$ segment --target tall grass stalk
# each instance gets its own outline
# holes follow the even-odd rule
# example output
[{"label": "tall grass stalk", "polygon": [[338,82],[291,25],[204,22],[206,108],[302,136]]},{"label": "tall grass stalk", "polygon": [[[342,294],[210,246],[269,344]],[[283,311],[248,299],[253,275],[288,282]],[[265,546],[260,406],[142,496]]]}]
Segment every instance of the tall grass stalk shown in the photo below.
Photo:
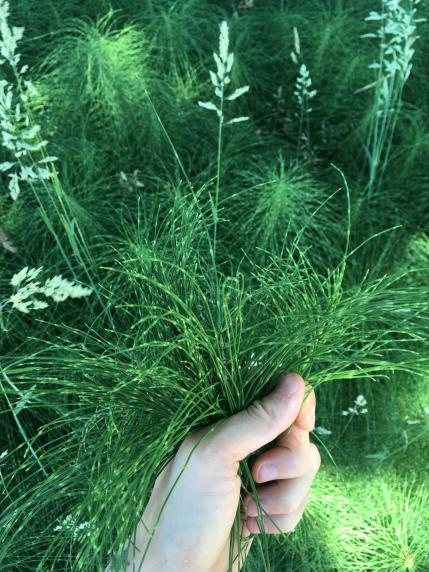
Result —
[{"label": "tall grass stalk", "polygon": [[216,112],[218,119],[217,153],[216,168],[216,182],[214,200],[211,196],[211,200],[214,225],[213,251],[212,255],[214,264],[216,264],[217,233],[219,218],[219,196],[221,184],[222,164],[222,156],[223,134],[224,126],[242,122],[250,119],[246,116],[239,116],[226,121],[225,118],[224,106],[227,101],[233,101],[249,91],[249,86],[239,87],[228,95],[228,87],[231,82],[231,74],[234,62],[234,53],[229,51],[230,40],[228,23],[224,20],[219,27],[220,31],[219,38],[219,53],[214,52],[213,55],[216,65],[216,72],[210,71],[210,78],[214,88],[214,92],[219,101],[215,104],[213,101],[205,102],[199,101],[198,105],[206,109]]},{"label": "tall grass stalk", "polygon": [[380,12],[372,11],[365,21],[379,23],[379,29],[375,32],[365,34],[363,38],[373,38],[379,40],[379,59],[368,66],[375,71],[375,81],[363,89],[373,88],[373,101],[369,131],[365,148],[369,166],[369,179],[367,192],[370,198],[381,189],[386,169],[391,155],[393,139],[401,109],[404,88],[411,74],[415,50],[413,46],[418,38],[417,33],[417,25],[425,20],[418,18],[418,6],[421,0],[381,0],[382,7]]},{"label": "tall grass stalk", "polygon": [[2,79],[0,83],[0,121],[3,146],[12,157],[12,161],[7,161],[0,164],[0,171],[8,174],[11,199],[16,201],[21,193],[21,185],[26,184],[33,192],[39,206],[41,216],[54,238],[65,262],[75,279],[76,274],[55,224],[51,219],[52,215],[48,205],[52,207],[57,218],[65,232],[73,253],[85,271],[90,282],[95,287],[90,271],[91,257],[81,229],[73,211],[73,207],[60,181],[55,165],[57,157],[48,154],[47,149],[48,141],[42,138],[40,125],[34,119],[35,101],[39,95],[32,81],[26,78],[29,66],[20,66],[21,56],[16,49],[24,34],[24,29],[9,25],[10,5],[6,0],[0,0],[0,42],[1,54],[0,65],[7,65],[15,83]]},{"label": "tall grass stalk", "polygon": [[317,91],[313,87],[310,72],[303,60],[301,49],[301,44],[298,30],[295,26],[294,31],[294,49],[291,53],[291,59],[299,68],[299,73],[295,85],[294,95],[298,103],[299,111],[296,115],[299,119],[299,128],[297,148],[297,156],[299,157],[304,148],[311,152],[310,123],[310,115],[313,110],[311,107],[311,101],[317,95]]}]

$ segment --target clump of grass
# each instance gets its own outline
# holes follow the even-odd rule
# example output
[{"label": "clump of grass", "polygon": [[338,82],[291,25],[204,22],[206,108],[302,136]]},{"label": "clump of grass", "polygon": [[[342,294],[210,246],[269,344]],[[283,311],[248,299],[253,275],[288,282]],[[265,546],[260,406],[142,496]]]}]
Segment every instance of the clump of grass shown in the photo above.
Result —
[{"label": "clump of grass", "polygon": [[[409,259],[385,265],[387,254],[404,252],[385,242],[386,207],[372,201],[373,216],[380,218],[381,236],[365,251],[366,230],[350,235],[350,219],[363,223],[353,201],[342,213],[332,206],[328,184],[319,184],[328,171],[280,160],[273,165],[272,154],[295,144],[268,129],[265,94],[275,92],[280,75],[275,64],[285,61],[290,50],[282,34],[249,50],[258,87],[245,100],[255,128],[251,138],[240,128],[224,142],[218,136],[217,199],[209,202],[213,180],[199,187],[201,158],[192,162],[192,177],[184,166],[182,152],[191,159],[203,153],[188,133],[207,135],[207,126],[191,121],[182,134],[169,133],[177,110],[181,125],[205,113],[198,109],[196,76],[212,38],[194,23],[192,47],[165,55],[190,37],[189,16],[194,11],[220,21],[215,8],[197,2],[137,4],[120,0],[126,14],[140,15],[145,27],[115,25],[110,18],[94,24],[70,23],[63,48],[57,46],[38,83],[44,103],[57,101],[54,115],[46,123],[56,134],[63,171],[74,176],[76,206],[83,193],[95,195],[87,201],[103,219],[85,252],[84,269],[100,278],[84,315],[71,326],[61,317],[14,315],[13,331],[0,340],[5,350],[1,365],[0,480],[2,486],[0,566],[8,571],[100,570],[132,534],[160,471],[189,432],[236,412],[270,390],[283,370],[297,370],[321,392],[332,381],[348,416],[341,416],[340,400],[324,406],[335,414],[323,419],[333,446],[340,441],[344,459],[356,458],[355,449],[342,447],[346,439],[360,446],[370,429],[369,418],[385,400],[388,383],[370,383],[398,376],[424,378],[428,362],[428,290],[422,255],[420,239],[410,248]],[[292,543],[274,539],[271,552],[264,537],[255,545],[263,554],[258,569],[356,570],[361,567],[427,566],[420,549],[427,541],[427,522],[409,494],[411,484],[375,483],[373,497],[365,487],[359,495],[327,475],[314,489],[314,500]],[[322,161],[332,154],[330,132],[350,157],[356,154],[348,139],[356,112],[342,101],[342,116],[326,129],[326,109],[334,118],[337,102],[324,106],[339,84],[343,94],[361,60],[343,55],[342,45],[352,45],[349,13],[338,8],[339,16],[328,29],[320,15],[321,3],[306,1],[281,9],[256,5],[237,21],[237,37],[255,39],[249,31],[268,30],[279,20],[290,33],[294,23],[303,30],[302,39],[310,45],[312,25],[323,49],[316,55],[305,45],[306,61],[318,86],[326,73],[333,81],[322,90],[311,133],[325,133]],[[50,256],[67,258],[73,277],[87,242],[80,232],[82,217],[44,209],[41,218],[58,239]],[[225,24],[213,79],[218,129],[228,122],[218,102],[227,99],[231,61]],[[188,109],[172,107],[157,95],[165,85],[154,70],[164,67],[179,82],[189,71]],[[426,525],[422,534],[412,525],[395,537],[400,509],[388,516],[377,496],[391,499],[408,517]],[[267,158],[244,174],[238,165],[231,180],[224,175],[226,160],[240,165],[254,161],[247,149],[256,140]],[[213,239],[220,217],[237,235]],[[407,434],[424,428],[425,400]],[[338,418],[350,424],[343,438],[338,439]],[[160,136],[165,137],[170,155],[157,153]],[[349,62],[343,75],[325,72]],[[72,258],[64,247],[63,230],[74,252]],[[424,488],[415,486],[416,497],[426,503]],[[427,431],[417,440],[424,454]],[[277,55],[266,48],[285,44]],[[306,73],[301,86],[311,93]],[[240,467],[246,486],[248,465]],[[373,498],[376,516],[365,500]],[[28,250],[35,238],[27,231]],[[293,110],[292,92],[285,108]],[[329,57],[333,37],[335,57]],[[381,459],[366,459],[371,467]],[[363,381],[374,390],[362,391]],[[350,168],[359,183],[360,173]],[[393,440],[397,433],[384,433]]]},{"label": "clump of grass", "polygon": [[0,2],[0,48],[1,52],[0,65],[6,65],[14,81],[0,80],[0,117],[2,142],[11,159],[0,164],[0,171],[8,174],[8,186],[12,200],[16,201],[21,191],[21,185],[25,184],[31,189],[33,198],[32,204],[34,209],[37,209],[47,228],[54,238],[65,261],[69,265],[69,269],[74,273],[61,238],[57,231],[59,222],[66,231],[69,244],[72,248],[74,254],[84,265],[82,257],[86,256],[84,241],[70,201],[61,184],[55,166],[58,157],[48,155],[47,150],[48,142],[41,137],[41,128],[34,118],[34,101],[37,97],[38,93],[31,80],[27,78],[28,65],[21,65],[21,56],[17,50],[19,41],[23,39],[24,29],[9,25],[10,6],[6,0]]},{"label": "clump of grass", "polygon": [[137,3],[136,18],[142,22],[151,40],[151,50],[164,77],[183,73],[189,65],[193,67],[201,68],[207,64],[207,55],[212,53],[212,47],[216,39],[216,23],[225,17],[225,10],[221,6],[201,0],[188,0],[184,2],[154,2],[150,0],[143,7],[141,2]]},{"label": "clump of grass", "polygon": [[[113,13],[109,13],[94,24],[86,21],[75,20],[68,24],[64,31],[65,35],[46,59],[43,67],[44,77],[40,87],[51,108],[51,128],[68,134],[67,139],[61,143],[75,156],[77,144],[95,145],[97,160],[96,176],[109,170],[112,155],[123,153],[124,145],[131,145],[137,140],[144,151],[147,140],[151,142],[151,148],[159,148],[161,130],[147,98],[149,90],[160,106],[166,99],[166,88],[163,82],[155,80],[154,73],[149,61],[150,49],[148,40],[142,31],[131,25],[117,26]],[[126,162],[121,154],[121,170],[136,168],[136,164]],[[85,166],[86,160],[84,155],[81,160]],[[87,153],[88,149],[84,148],[81,153]],[[149,149],[145,155],[150,156]],[[64,162],[68,159],[65,153]]]},{"label": "clump of grass", "polygon": [[370,483],[355,479],[353,494],[356,506],[360,505],[361,527],[353,527],[345,537],[345,548],[351,557],[345,570],[362,569],[370,563],[372,569],[384,572],[404,572],[411,570],[422,572],[429,566],[429,559],[427,549],[429,520],[426,508],[429,501],[429,491],[426,484],[417,484],[411,479],[402,480],[393,474],[387,476],[382,474],[377,478],[371,479]]}]

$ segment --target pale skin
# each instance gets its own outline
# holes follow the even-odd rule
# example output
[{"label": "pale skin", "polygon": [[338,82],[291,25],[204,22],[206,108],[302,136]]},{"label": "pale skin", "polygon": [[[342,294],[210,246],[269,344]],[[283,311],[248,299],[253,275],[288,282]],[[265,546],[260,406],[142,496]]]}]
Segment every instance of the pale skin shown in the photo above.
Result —
[{"label": "pale skin", "polygon": [[[309,441],[309,434],[314,429],[316,400],[314,393],[298,374],[288,374],[281,379],[273,392],[247,409],[213,426],[199,431],[185,440],[174,458],[158,477],[150,499],[133,538],[135,548],[129,547],[127,571],[160,572],[228,572],[230,559],[231,531],[241,502],[241,558],[235,560],[233,571],[238,572],[250,547],[252,536],[260,533],[261,526],[269,534],[288,533],[295,529],[301,518],[308,500],[311,485],[320,467],[320,457],[317,447]],[[238,474],[239,462],[266,445],[270,445],[269,449],[258,456],[251,467],[252,475],[257,486],[261,513],[251,495],[243,494],[241,480]]]}]

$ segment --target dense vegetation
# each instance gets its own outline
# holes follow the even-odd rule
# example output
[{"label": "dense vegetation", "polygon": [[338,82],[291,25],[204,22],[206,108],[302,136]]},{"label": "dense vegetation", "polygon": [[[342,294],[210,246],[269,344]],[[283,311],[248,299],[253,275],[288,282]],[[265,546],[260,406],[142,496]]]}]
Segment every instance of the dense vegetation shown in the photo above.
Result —
[{"label": "dense vegetation", "polygon": [[[429,570],[429,346],[429,135],[429,6],[414,0],[243,0],[239,2],[199,0],[14,0],[7,16],[7,3],[1,0],[0,120],[2,128],[0,212],[0,405],[0,569],[5,572],[100,571],[135,527],[160,468],[190,431],[238,411],[269,390],[282,370],[298,371],[316,387],[318,420],[314,436],[324,461],[302,524],[288,537],[260,538],[246,567],[249,572],[392,572]],[[228,22],[230,66],[224,70],[213,57],[219,46],[219,23]],[[22,26],[26,29],[8,37],[8,26]]]}]

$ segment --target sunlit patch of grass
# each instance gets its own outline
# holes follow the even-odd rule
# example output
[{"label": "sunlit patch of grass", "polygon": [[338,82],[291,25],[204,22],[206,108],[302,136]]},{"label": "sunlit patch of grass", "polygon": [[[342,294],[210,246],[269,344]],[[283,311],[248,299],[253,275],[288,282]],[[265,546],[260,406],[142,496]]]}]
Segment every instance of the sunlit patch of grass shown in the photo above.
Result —
[{"label": "sunlit patch of grass", "polygon": [[[411,478],[401,478],[392,471],[369,475],[365,470],[360,474],[329,469],[322,470],[312,490],[311,498],[302,522],[286,539],[271,539],[270,547],[275,557],[272,572],[279,572],[283,570],[317,572],[324,570],[352,572],[375,571],[389,572],[426,571],[428,564],[427,544],[428,538],[428,517],[426,509],[429,495],[427,483],[418,484]],[[249,572],[262,572],[264,568],[255,557],[248,565]]]},{"label": "sunlit patch of grass", "polygon": [[388,475],[381,474],[378,478],[374,478],[369,481],[353,480],[353,493],[355,506],[360,505],[359,513],[364,522],[362,529],[355,529],[346,541],[350,548],[351,555],[349,569],[354,570],[364,569],[369,565],[371,569],[383,572],[404,572],[408,570],[425,571],[429,564],[429,558],[427,550],[429,523],[428,513],[426,509],[429,501],[429,491],[426,483],[418,484],[411,478],[406,480],[398,479],[394,474]]}]

